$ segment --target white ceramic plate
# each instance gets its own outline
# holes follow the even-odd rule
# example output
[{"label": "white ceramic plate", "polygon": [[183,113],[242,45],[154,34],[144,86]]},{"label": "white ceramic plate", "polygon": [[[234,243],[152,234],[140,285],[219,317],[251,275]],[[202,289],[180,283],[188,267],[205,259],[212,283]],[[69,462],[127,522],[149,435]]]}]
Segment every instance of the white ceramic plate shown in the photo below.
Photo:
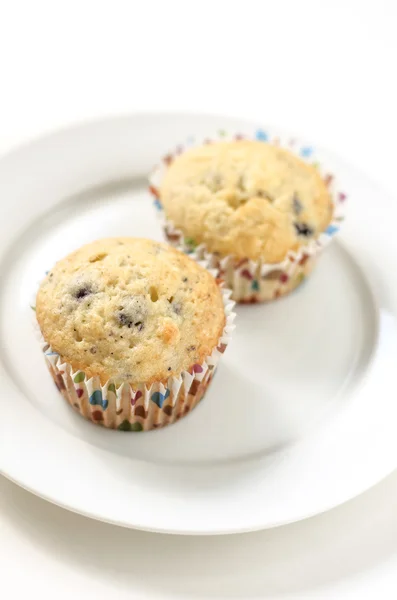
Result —
[{"label": "white ceramic plate", "polygon": [[395,468],[397,461],[395,370],[397,351],[397,284],[394,278],[397,268],[396,214],[390,201],[365,178],[325,151],[318,154],[339,176],[349,194],[349,213],[342,235],[326,251],[311,279],[291,296],[268,305],[238,307],[237,329],[206,399],[184,420],[164,430],[138,434],[108,431],[95,426],[75,414],[60,397],[47,372],[32,326],[31,298],[43,273],[65,254],[96,237],[126,235],[162,238],[146,186],[146,175],[159,156],[192,133],[209,136],[218,128],[245,131],[247,124],[236,120],[204,115],[142,114],[90,123],[53,134],[18,150],[0,160],[0,258],[1,280],[0,303],[0,467],[3,474],[33,492],[64,507],[92,517],[127,526],[163,532],[188,533],[229,533],[265,528],[301,519],[335,506],[366,490]]}]

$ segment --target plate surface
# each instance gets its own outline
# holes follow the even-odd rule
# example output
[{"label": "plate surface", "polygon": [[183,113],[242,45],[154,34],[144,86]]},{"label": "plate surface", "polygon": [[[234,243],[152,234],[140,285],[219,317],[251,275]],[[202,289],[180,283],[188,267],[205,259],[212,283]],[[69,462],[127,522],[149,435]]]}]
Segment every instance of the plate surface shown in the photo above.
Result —
[{"label": "plate surface", "polygon": [[192,133],[205,137],[220,128],[245,132],[254,126],[234,119],[203,115],[141,114],[86,124],[54,134],[15,151],[0,161],[1,232],[0,243],[1,290],[0,295],[0,472],[43,498],[85,515],[131,527],[174,533],[233,533],[275,526],[322,512],[364,491],[392,471],[397,465],[396,406],[394,395],[394,365],[397,354],[397,285],[389,275],[397,270],[397,248],[390,201],[361,175],[324,150],[317,153],[339,177],[349,195],[348,219],[339,238],[327,248],[311,278],[295,293],[270,305],[238,307],[237,329],[206,398],[187,418],[163,430],[139,434],[107,431],[82,420],[59,396],[46,369],[36,337],[30,305],[40,279],[54,262],[83,243],[105,236],[130,235],[163,239],[146,186],[146,174],[161,155]]}]

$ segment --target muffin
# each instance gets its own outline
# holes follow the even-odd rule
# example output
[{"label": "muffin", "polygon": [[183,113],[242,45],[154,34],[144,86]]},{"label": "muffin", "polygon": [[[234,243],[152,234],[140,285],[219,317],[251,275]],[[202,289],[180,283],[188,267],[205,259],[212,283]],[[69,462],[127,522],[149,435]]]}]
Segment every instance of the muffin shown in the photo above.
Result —
[{"label": "muffin", "polygon": [[233,299],[242,302],[253,302],[267,300],[282,295],[296,287],[312,269],[315,258],[326,237],[335,232],[335,226],[330,227],[334,217],[335,199],[329,190],[330,178],[323,179],[318,169],[285,148],[260,141],[241,140],[221,141],[192,148],[176,156],[167,158],[167,167],[158,186],[151,188],[164,212],[167,222],[165,229],[169,241],[189,251],[197,247],[212,260],[212,265],[220,269],[228,287],[233,290]]},{"label": "muffin", "polygon": [[44,341],[44,351],[50,371],[58,387],[69,403],[85,417],[110,428],[138,431],[152,429],[173,422],[191,410],[201,399],[212,378],[219,358],[226,348],[233,318],[230,293],[223,291],[209,272],[186,255],[165,244],[143,239],[116,238],[95,241],[79,249],[57,263],[41,284],[36,298],[36,315]]}]

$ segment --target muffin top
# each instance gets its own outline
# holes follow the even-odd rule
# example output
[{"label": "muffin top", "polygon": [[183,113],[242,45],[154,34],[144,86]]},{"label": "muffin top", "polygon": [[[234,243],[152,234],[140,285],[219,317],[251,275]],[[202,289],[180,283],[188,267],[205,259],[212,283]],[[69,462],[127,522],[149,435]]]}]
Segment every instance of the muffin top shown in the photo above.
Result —
[{"label": "muffin top", "polygon": [[316,168],[284,149],[258,141],[240,141],[218,142],[191,149],[176,158],[166,171],[160,186],[160,198],[167,218],[189,238],[197,244],[203,243],[212,252],[271,263],[281,262],[289,250],[295,250],[307,243],[326,229],[332,217],[333,205],[325,184]]},{"label": "muffin top", "polygon": [[164,382],[172,375],[177,376],[197,363],[202,363],[217,345],[225,324],[225,315],[221,291],[214,278],[202,267],[182,253],[164,244],[143,239],[113,238],[96,241],[84,246],[58,262],[42,283],[37,294],[36,314],[44,339],[63,360],[71,364],[74,370],[82,369],[88,377],[99,375],[102,385],[110,379],[117,384],[127,382],[133,385],[158,381]]}]

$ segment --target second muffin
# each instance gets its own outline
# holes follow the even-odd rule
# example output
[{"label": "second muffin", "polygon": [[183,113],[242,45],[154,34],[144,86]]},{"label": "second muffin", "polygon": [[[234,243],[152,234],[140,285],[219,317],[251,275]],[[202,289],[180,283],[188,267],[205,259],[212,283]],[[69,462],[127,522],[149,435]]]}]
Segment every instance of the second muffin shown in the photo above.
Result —
[{"label": "second muffin", "polygon": [[225,349],[233,318],[227,292],[222,292],[210,273],[185,255],[164,244],[141,239],[116,238],[96,241],[81,248],[56,264],[41,285],[37,295],[36,315],[45,343],[44,350],[53,378],[67,400],[85,417],[109,427],[130,430],[152,429],[176,420],[194,407],[202,396],[211,379],[219,357]]},{"label": "second muffin", "polygon": [[318,170],[288,150],[271,144],[253,140],[235,140],[226,142],[215,142],[191,148],[169,161],[158,188],[151,188],[157,194],[167,220],[166,234],[170,241],[188,250],[200,246],[207,255],[211,255],[214,265],[221,269],[227,285],[233,289],[233,298],[241,303],[267,300],[286,293],[298,285],[311,269],[320,244],[318,242],[324,232],[331,233],[330,225],[334,215],[335,202],[328,188],[329,181],[324,181]]}]

